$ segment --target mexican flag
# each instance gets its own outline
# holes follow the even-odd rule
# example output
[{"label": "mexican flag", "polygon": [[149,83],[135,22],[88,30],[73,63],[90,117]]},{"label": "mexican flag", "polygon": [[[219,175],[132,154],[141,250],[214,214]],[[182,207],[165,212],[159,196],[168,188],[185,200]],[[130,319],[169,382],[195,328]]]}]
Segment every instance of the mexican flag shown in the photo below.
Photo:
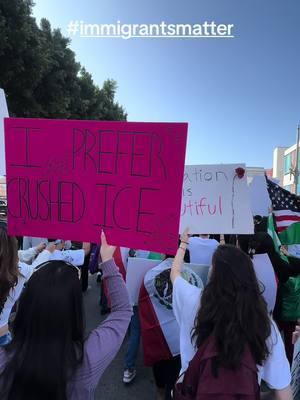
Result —
[{"label": "mexican flag", "polygon": [[139,310],[141,326],[144,355],[144,361],[146,366],[151,366],[156,362],[162,360],[166,360],[180,353],[179,334],[179,327],[172,310],[172,284],[170,280],[170,271],[172,264],[172,259],[167,259],[149,271],[144,278],[144,283],[141,288],[139,299]]},{"label": "mexican flag", "polygon": [[[279,294],[280,300],[280,306],[279,310],[280,318],[285,321],[294,321],[300,318],[300,305],[299,301],[300,291],[300,280],[299,275],[295,277],[290,277],[287,282],[281,285]],[[290,254],[297,257],[297,247],[299,250],[300,236],[300,223],[297,222],[291,225],[286,229],[277,235],[274,224],[273,215],[269,216],[268,232],[273,239],[276,249],[279,253],[280,245],[286,245]],[[280,256],[287,262],[289,262],[288,258],[280,252]]]},{"label": "mexican flag", "polygon": [[[172,295],[173,289],[170,277],[170,273],[173,259],[167,259],[146,273],[140,292],[139,299],[139,310],[144,356],[144,362],[146,366],[151,366],[155,363],[162,360],[166,360],[180,354],[179,329],[172,307]],[[182,275],[188,282],[198,287],[203,287],[202,281],[197,274],[188,267],[184,267]]]},{"label": "mexican flag", "polygon": [[[273,215],[269,215],[268,220],[268,233],[273,239],[276,251],[280,252],[280,246],[283,245],[287,246],[288,252],[292,257],[300,258],[300,222],[296,222],[290,225],[283,231],[277,234],[274,223]],[[281,254],[280,254],[283,259],[288,262],[288,258]]]},{"label": "mexican flag", "polygon": [[278,234],[278,236],[282,244],[288,246],[288,250],[291,255],[295,257],[300,258],[300,223],[298,222],[292,224],[286,229],[282,232]]}]

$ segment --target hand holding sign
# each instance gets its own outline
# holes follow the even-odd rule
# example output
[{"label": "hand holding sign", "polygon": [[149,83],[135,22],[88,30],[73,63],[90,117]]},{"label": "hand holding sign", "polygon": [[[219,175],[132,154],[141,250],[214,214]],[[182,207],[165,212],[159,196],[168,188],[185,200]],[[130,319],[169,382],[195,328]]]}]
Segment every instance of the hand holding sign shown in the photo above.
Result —
[{"label": "hand holding sign", "polygon": [[181,242],[187,245],[189,240],[189,234],[188,236],[189,230],[188,226],[187,228],[185,228],[184,232],[181,234],[180,239]]},{"label": "hand holding sign", "polygon": [[56,246],[54,242],[51,242],[50,244],[49,242],[46,248],[46,250],[47,250],[51,253],[52,253],[56,250],[57,250]]},{"label": "hand holding sign", "polygon": [[100,253],[102,261],[103,262],[105,262],[113,258],[114,253],[116,249],[116,246],[112,246],[107,243],[106,236],[103,230],[101,233],[101,246]]},{"label": "hand holding sign", "polygon": [[44,249],[45,251],[46,245],[47,244],[43,242],[41,243],[37,246],[35,248],[37,252],[37,253],[41,253]]}]

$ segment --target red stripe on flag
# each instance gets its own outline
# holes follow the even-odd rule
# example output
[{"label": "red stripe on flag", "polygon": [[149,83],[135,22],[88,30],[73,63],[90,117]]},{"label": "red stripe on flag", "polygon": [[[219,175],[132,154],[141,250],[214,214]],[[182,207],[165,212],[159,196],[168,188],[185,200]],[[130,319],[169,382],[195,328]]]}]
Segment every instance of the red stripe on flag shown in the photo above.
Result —
[{"label": "red stripe on flag", "polygon": [[172,358],[172,354],[170,350],[164,335],[161,329],[160,324],[148,293],[143,283],[140,291],[139,300],[139,312],[143,347],[144,357],[144,362],[146,366],[151,366],[155,363],[162,360],[166,360]]},{"label": "red stripe on flag", "polygon": [[277,229],[278,233],[280,233],[286,229],[288,227],[286,226],[282,227],[278,227]]},{"label": "red stripe on flag", "polygon": [[[124,266],[120,249],[120,247],[117,247],[114,254],[114,260],[124,280],[125,282],[126,280],[126,270]],[[104,292],[106,297],[107,297],[109,308],[110,306],[110,298],[108,297],[108,293],[106,283],[104,279],[103,286]]]},{"label": "red stripe on flag", "polygon": [[276,220],[276,221],[280,222],[285,221],[300,221],[300,216],[288,215],[282,215],[280,216],[275,216]]},{"label": "red stripe on flag", "polygon": [[120,272],[124,280],[125,282],[126,280],[126,271],[125,267],[123,263],[122,257],[120,249],[120,247],[117,247],[114,254],[114,260],[119,269]]}]

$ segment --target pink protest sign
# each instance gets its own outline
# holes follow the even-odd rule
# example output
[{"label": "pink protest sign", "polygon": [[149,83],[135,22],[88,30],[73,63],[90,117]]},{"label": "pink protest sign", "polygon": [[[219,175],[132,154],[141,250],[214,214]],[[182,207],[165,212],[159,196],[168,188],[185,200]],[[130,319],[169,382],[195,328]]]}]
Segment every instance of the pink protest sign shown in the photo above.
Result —
[{"label": "pink protest sign", "polygon": [[101,228],[104,229],[111,244],[166,253],[174,253],[177,247],[187,131],[187,123],[144,123],[24,119],[6,118],[5,124],[6,160],[8,208],[8,225],[10,234],[69,239],[80,241],[98,242]]}]

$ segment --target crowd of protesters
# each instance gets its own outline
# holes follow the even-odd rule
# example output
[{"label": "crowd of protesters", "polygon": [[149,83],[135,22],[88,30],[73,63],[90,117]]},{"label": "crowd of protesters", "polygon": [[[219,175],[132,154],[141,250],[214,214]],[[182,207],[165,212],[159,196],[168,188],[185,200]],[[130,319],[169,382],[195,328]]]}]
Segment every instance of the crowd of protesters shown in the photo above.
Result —
[{"label": "crowd of protesters", "polygon": [[[171,257],[171,267],[167,269],[165,291],[172,294],[172,332],[179,349],[168,356],[163,353],[151,363],[156,386],[157,400],[180,399],[244,399],[275,398],[281,400],[293,399],[291,387],[291,366],[293,355],[293,345],[299,334],[296,314],[289,320],[282,314],[286,301],[284,288],[290,277],[300,275],[300,260],[290,256],[284,248],[285,260],[275,249],[272,238],[257,223],[255,235],[222,236],[211,237],[207,234],[189,236],[187,229],[181,236],[176,257],[135,249],[117,248],[107,243],[105,233],[99,233],[99,244],[84,243],[78,244],[58,239],[24,237],[22,241],[8,235],[5,222],[0,222],[0,398],[4,400],[38,400],[93,399],[96,387],[104,371],[115,357],[129,328],[129,337],[124,365],[123,384],[133,384],[137,375],[136,362],[141,340],[146,353],[153,352],[149,335],[145,338],[145,313],[141,304],[130,301],[125,283],[128,256],[156,260],[156,269]],[[100,308],[107,318],[86,336],[84,322],[82,293],[87,290],[89,274],[97,273],[101,286]],[[209,266],[206,279],[194,286],[182,273],[189,263]],[[296,303],[289,306],[299,309],[299,299],[295,298]]]}]

